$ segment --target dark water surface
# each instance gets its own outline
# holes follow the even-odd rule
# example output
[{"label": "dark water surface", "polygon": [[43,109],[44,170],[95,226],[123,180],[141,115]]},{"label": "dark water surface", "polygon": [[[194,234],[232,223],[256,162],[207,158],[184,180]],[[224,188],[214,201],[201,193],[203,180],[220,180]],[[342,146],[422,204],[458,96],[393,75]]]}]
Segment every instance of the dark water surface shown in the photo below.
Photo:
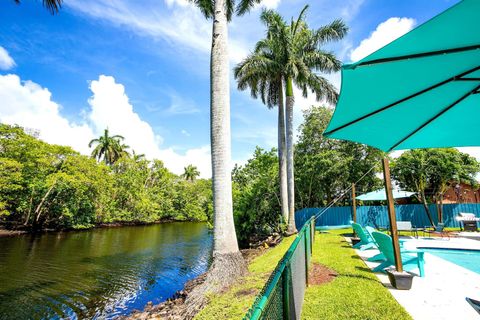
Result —
[{"label": "dark water surface", "polygon": [[199,223],[168,223],[146,226],[111,228],[79,232],[45,234],[37,237],[23,236],[0,238],[0,319],[54,319],[113,318],[119,315],[128,314],[134,309],[142,309],[148,301],[157,303],[165,300],[178,290],[182,288],[185,282],[206,271],[211,257],[212,238],[205,224]]}]

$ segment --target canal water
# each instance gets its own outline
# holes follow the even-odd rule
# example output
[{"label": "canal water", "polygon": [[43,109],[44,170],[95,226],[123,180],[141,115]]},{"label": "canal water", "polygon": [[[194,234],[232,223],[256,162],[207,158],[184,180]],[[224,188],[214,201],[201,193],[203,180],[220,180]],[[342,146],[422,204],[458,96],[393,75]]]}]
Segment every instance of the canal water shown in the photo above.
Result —
[{"label": "canal water", "polygon": [[206,225],[202,223],[168,223],[144,226],[109,228],[78,232],[51,233],[33,237],[28,235],[0,238],[0,319],[111,319],[117,316],[128,314],[135,309],[141,310],[151,300],[154,304],[165,300],[182,288],[186,281],[192,279],[206,271],[211,260],[212,238]]}]

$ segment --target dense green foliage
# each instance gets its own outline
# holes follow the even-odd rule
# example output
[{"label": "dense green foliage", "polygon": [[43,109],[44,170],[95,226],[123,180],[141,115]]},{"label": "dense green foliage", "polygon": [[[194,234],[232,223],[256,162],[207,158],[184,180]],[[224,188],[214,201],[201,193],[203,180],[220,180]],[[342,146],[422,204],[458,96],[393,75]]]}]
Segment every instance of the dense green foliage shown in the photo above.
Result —
[{"label": "dense green foliage", "polygon": [[70,148],[46,143],[24,132],[22,128],[0,124],[0,223],[16,227],[20,226],[37,228],[72,229],[88,228],[97,224],[120,222],[145,223],[166,219],[183,220],[207,220],[212,216],[211,199],[211,181],[202,179],[188,182],[168,171],[160,160],[149,161],[138,155],[132,157],[127,154],[119,158],[110,167],[89,157],[81,155]]},{"label": "dense green foliage", "polygon": [[[304,112],[304,121],[300,128],[298,143],[295,147],[296,193],[296,209],[311,207],[323,206],[339,196],[354,182],[368,172],[366,176],[357,184],[357,190],[369,191],[381,185],[381,181],[376,175],[377,170],[368,171],[373,167],[379,166],[383,153],[373,148],[349,142],[323,138],[322,133],[331,117],[333,111],[325,107],[312,107]],[[238,167],[233,170],[234,192],[234,210],[237,232],[240,243],[244,245],[260,237],[276,232],[281,232],[285,227],[281,217],[278,166],[278,160],[275,150],[267,151],[257,148],[252,157],[244,166]],[[349,193],[336,204],[338,205],[347,204],[349,200]]]},{"label": "dense green foliage", "polygon": [[246,246],[251,241],[257,240],[254,238],[264,237],[275,232],[282,232],[284,228],[284,224],[280,209],[280,203],[278,169],[278,160],[275,149],[269,151],[265,151],[257,147],[251,159],[243,166],[235,166],[233,173],[233,184],[234,214],[236,225],[238,240],[242,246]]},{"label": "dense green foliage", "polygon": [[[363,145],[341,140],[328,139],[321,136],[332,116],[332,110],[325,107],[312,107],[304,112],[304,121],[300,128],[300,132],[298,142],[295,148],[296,196],[296,208],[317,207],[326,205],[336,198],[341,197],[342,193],[354,182],[358,181],[356,188],[360,191],[370,191],[381,185],[381,181],[375,174],[380,163],[383,153],[377,149]],[[348,195],[337,204],[345,204],[349,199]],[[358,180],[367,172],[369,173],[359,181]],[[377,167],[373,170],[369,171],[372,167]]]}]

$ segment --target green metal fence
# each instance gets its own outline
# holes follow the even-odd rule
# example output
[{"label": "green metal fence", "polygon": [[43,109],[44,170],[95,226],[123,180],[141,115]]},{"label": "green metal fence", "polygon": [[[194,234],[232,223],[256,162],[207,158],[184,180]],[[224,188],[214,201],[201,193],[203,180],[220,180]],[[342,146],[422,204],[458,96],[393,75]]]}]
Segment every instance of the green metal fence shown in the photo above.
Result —
[{"label": "green metal fence", "polygon": [[301,310],[303,303],[306,286],[308,285],[308,273],[310,266],[315,229],[315,225],[314,216],[305,223],[288,250],[278,264],[252,306],[245,316],[244,320],[270,319],[274,320],[279,319],[284,319],[291,320],[300,318]]}]

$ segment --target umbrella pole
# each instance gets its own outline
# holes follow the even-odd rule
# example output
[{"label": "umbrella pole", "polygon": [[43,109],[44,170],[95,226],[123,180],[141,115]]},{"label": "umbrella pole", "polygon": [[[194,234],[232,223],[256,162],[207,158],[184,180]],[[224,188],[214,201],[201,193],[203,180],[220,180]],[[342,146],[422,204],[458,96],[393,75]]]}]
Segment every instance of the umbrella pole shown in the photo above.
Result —
[{"label": "umbrella pole", "polygon": [[356,206],[356,194],[355,185],[356,184],[352,183],[352,218],[353,222],[357,223]]},{"label": "umbrella pole", "polygon": [[395,267],[398,272],[403,272],[403,268],[401,260],[400,250],[398,238],[397,225],[394,204],[392,190],[389,162],[388,158],[384,157],[382,161],[384,178],[385,189],[387,202],[389,219],[390,225],[390,229],[392,238],[392,242],[395,260]]}]

